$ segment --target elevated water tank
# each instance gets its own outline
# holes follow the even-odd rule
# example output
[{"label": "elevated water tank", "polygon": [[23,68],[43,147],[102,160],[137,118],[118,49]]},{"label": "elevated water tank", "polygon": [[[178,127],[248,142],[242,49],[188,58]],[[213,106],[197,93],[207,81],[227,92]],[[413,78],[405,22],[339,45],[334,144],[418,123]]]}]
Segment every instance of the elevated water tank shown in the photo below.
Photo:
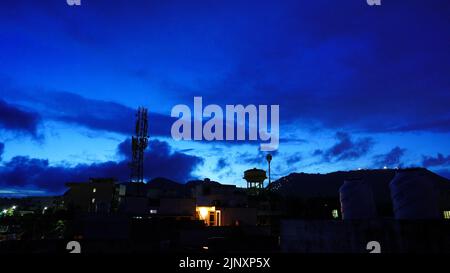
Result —
[{"label": "elevated water tank", "polygon": [[267,178],[266,173],[266,171],[259,169],[254,168],[252,169],[246,170],[244,173],[244,179],[249,182],[262,183]]},{"label": "elevated water tank", "polygon": [[440,218],[438,202],[438,191],[437,186],[426,171],[422,169],[406,169],[397,172],[395,176],[389,184],[393,206],[394,214],[396,219],[436,219]]},{"label": "elevated water tank", "polygon": [[339,188],[340,197],[342,218],[345,220],[366,219],[371,219],[376,217],[376,209],[372,190],[371,185],[362,179],[358,178],[359,179],[349,179],[345,180],[343,185]]}]

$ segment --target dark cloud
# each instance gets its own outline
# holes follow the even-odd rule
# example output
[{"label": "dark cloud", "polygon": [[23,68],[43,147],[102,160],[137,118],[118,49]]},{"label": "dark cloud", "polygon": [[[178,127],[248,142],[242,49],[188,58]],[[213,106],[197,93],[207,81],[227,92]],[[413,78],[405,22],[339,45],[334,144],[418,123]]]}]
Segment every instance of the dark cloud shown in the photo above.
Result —
[{"label": "dark cloud", "polygon": [[38,137],[38,126],[40,122],[40,117],[37,113],[23,110],[16,106],[8,103],[0,98],[0,128],[16,132],[29,134],[34,137]]},{"label": "dark cloud", "polygon": [[21,156],[17,156],[0,166],[0,186],[6,188],[10,187],[28,189],[36,189],[43,190],[48,193],[60,193],[65,190],[65,182],[83,182],[92,177],[115,177],[119,179],[125,179],[129,173],[126,163],[122,162],[106,162],[94,164],[80,164],[73,167],[61,166],[50,166],[49,161],[44,159],[38,159]]},{"label": "dark cloud", "polygon": [[367,154],[373,146],[374,142],[372,138],[367,137],[353,140],[349,134],[344,132],[337,132],[336,135],[337,143],[328,149],[323,151],[321,150],[317,150],[313,153],[316,155],[322,155],[324,161],[332,161],[353,160],[357,159]]},{"label": "dark cloud", "polygon": [[376,167],[381,167],[385,166],[392,167],[399,167],[403,164],[401,164],[401,159],[405,153],[407,149],[403,149],[397,146],[398,147],[393,148],[391,151],[386,154],[382,154],[374,156],[375,162]]},{"label": "dark cloud", "polygon": [[[33,104],[38,108],[42,109],[41,114],[44,119],[54,120],[85,127],[94,130],[112,132],[130,135],[134,133],[135,119],[136,110],[119,103],[109,101],[90,99],[74,93],[59,91],[50,91],[40,90],[40,96],[34,96],[28,91],[21,89],[9,87],[9,96],[17,100],[17,94],[21,94],[20,99]],[[149,136],[156,136],[171,137],[171,127],[177,118],[166,115],[153,112],[148,112]],[[230,144],[236,145],[247,144],[260,144],[260,141],[252,141],[248,139],[249,131],[249,124],[247,119],[245,130],[246,137],[245,140],[237,140],[237,129],[234,130],[234,141],[218,141],[227,145]],[[226,131],[226,123],[224,119],[223,125],[224,135]],[[298,139],[285,140],[287,142],[302,141]],[[212,142],[203,139],[201,142],[206,143]],[[237,126],[237,121],[235,118],[234,123],[235,129]],[[204,118],[204,122],[209,119]]]},{"label": "dark cloud", "polygon": [[[64,184],[67,182],[83,182],[92,177],[114,177],[122,181],[128,181],[130,175],[129,162],[129,156],[130,152],[127,152],[126,146],[130,147],[130,140],[126,140],[118,146],[118,152],[123,154],[126,158],[118,162],[111,161],[92,164],[79,164],[75,166],[51,166],[48,160],[31,158],[22,156],[17,156],[0,166],[0,187],[13,187],[37,189],[42,189],[49,193],[61,193],[65,188]],[[201,158],[177,152],[172,151],[168,143],[161,141],[155,140],[150,142],[148,150],[145,154],[145,175],[147,178],[164,177],[180,182],[184,182],[192,178],[191,173],[197,165],[203,162]]]},{"label": "dark cloud", "polygon": [[[79,125],[95,130],[103,130],[113,132],[122,133],[128,135],[134,132],[134,123],[136,110],[121,104],[113,102],[99,100],[89,99],[73,93],[67,92],[48,92],[45,98],[38,101],[47,106],[51,106],[54,112],[49,113],[49,118]],[[168,116],[152,112],[149,112],[148,116],[149,122],[149,134],[155,136],[170,136],[170,127],[174,119]]]},{"label": "dark cloud", "polygon": [[[176,181],[183,182],[190,178],[190,174],[198,165],[203,163],[203,159],[199,157],[190,155],[177,151],[173,151],[170,145],[166,141],[150,140],[144,156],[144,163],[145,175],[149,178],[159,176],[168,178]],[[118,145],[118,154],[124,157],[124,162],[130,162],[131,158],[131,139],[127,139]]]},{"label": "dark cloud", "polygon": [[292,165],[297,163],[301,161],[302,160],[302,156],[298,154],[290,156],[289,155],[286,159],[286,164],[288,165]]},{"label": "dark cloud", "polygon": [[116,153],[123,158],[130,159],[131,157],[131,139],[127,138],[126,140],[122,142],[117,146]]},{"label": "dark cloud", "polygon": [[443,120],[435,120],[427,122],[417,123],[413,123],[402,126],[396,127],[387,130],[390,131],[405,132],[420,131],[441,132],[450,132],[450,119],[445,119]]},{"label": "dark cloud", "polygon": [[264,152],[259,149],[258,148],[258,152],[256,154],[249,152],[241,152],[237,154],[238,158],[238,162],[245,164],[256,165],[267,164],[266,155],[271,154],[273,158],[273,160],[276,160],[278,155],[280,154],[278,149],[274,151],[268,152]]},{"label": "dark cloud", "polygon": [[445,156],[439,152],[436,157],[430,156],[423,156],[422,161],[422,165],[425,167],[447,166],[450,165],[450,155],[446,156]]},{"label": "dark cloud", "polygon": [[[273,14],[262,20],[259,16],[265,12],[261,11],[251,19],[260,24],[256,27],[250,22],[237,32],[241,37],[231,36],[245,44],[234,52],[233,70],[223,74],[219,80],[207,82],[200,80],[197,91],[186,85],[185,92],[179,92],[189,100],[196,93],[203,93],[210,103],[280,104],[282,112],[282,122],[288,123],[300,120],[308,124],[319,124],[327,128],[376,132],[407,130],[450,132],[449,92],[450,80],[446,72],[450,70],[450,55],[446,44],[441,42],[442,37],[450,37],[448,14],[450,7],[448,1],[442,0],[432,4],[421,1],[409,1],[405,3],[390,3],[376,11],[363,3],[352,1],[293,1],[272,8]],[[318,13],[321,19],[317,21]]]},{"label": "dark cloud", "polygon": [[[106,0],[87,4],[77,16],[67,16],[74,11],[61,4],[33,4],[33,9],[45,9],[52,20],[64,21],[70,26],[61,31],[84,44],[95,44],[91,37],[100,37],[101,41],[122,40],[131,44],[107,42],[105,47],[112,52],[118,44],[121,55],[128,46],[133,48],[133,56],[142,61],[135,63],[133,68],[125,67],[123,72],[137,78],[159,82],[161,89],[185,103],[191,102],[194,94],[201,94],[211,103],[280,104],[282,123],[290,123],[300,119],[306,123],[318,123],[324,127],[373,131],[450,131],[449,92],[450,81],[447,73],[450,69],[450,55],[446,43],[442,43],[442,37],[450,37],[448,14],[450,6],[446,0],[435,0],[432,4],[421,1],[409,1],[405,3],[389,3],[376,10],[359,1],[292,1],[266,3],[255,5],[229,2],[221,4],[190,4],[181,9],[166,4],[144,1],[130,5],[125,1],[116,1],[114,5],[107,5]],[[82,115],[69,115],[61,117],[68,121],[83,124],[91,128],[106,128],[122,132],[127,130],[126,124],[111,124],[110,119],[95,115],[88,119]],[[169,67],[191,67],[193,75],[184,82]],[[154,65],[148,66],[151,61],[157,63],[164,59],[161,72]],[[149,50],[138,51],[147,43],[153,45]],[[115,19],[119,16],[128,24],[124,25]],[[197,71],[216,71],[211,75]],[[21,12],[21,5],[17,4],[17,10]],[[127,29],[137,30],[131,33]]]},{"label": "dark cloud", "polygon": [[[5,81],[0,81],[0,95],[27,103],[40,110],[40,116],[35,113],[22,111],[0,101],[0,120],[0,126],[5,119],[5,124],[12,129],[17,128],[36,134],[37,123],[39,122],[40,118],[54,120],[73,124],[85,127],[94,130],[113,132],[129,135],[134,133],[134,125],[136,109],[134,109],[119,103],[109,101],[90,99],[71,92],[59,91],[53,91],[19,88],[14,86],[10,83],[5,83]],[[149,111],[148,115],[149,123],[149,134],[153,136],[170,136],[170,129],[172,124],[175,119],[169,116]]]},{"label": "dark cloud", "polygon": [[[0,88],[0,95],[6,95],[14,99],[18,99],[33,104],[36,108],[41,109],[41,115],[43,119],[53,120],[85,127],[94,130],[118,133],[128,135],[134,134],[136,110],[122,104],[114,102],[87,98],[71,92],[57,91],[35,90],[35,92],[39,92],[40,96],[33,96],[32,91],[3,84],[3,94]],[[171,127],[177,118],[162,114],[148,111],[149,136],[156,136],[171,137]],[[250,144],[260,145],[261,141],[253,141],[248,139],[249,131],[248,117],[245,128],[246,139],[242,140],[237,140],[237,129],[234,130],[234,141],[218,141],[226,145],[233,144],[233,145]],[[301,142],[305,140],[292,138],[294,139],[280,140],[287,142]],[[226,123],[224,119],[223,133],[226,133]],[[237,121],[235,118],[233,127],[237,128]],[[212,142],[202,139],[201,143],[210,143]],[[204,124],[208,119],[204,118]]]},{"label": "dark cloud", "polygon": [[216,172],[219,172],[230,166],[230,165],[225,158],[219,158],[219,160],[217,162],[215,169]]},{"label": "dark cloud", "polygon": [[0,142],[0,161],[2,161],[2,157],[4,152],[4,147],[5,147],[4,143]]},{"label": "dark cloud", "polygon": [[320,149],[317,149],[312,152],[312,156],[317,156],[325,154],[324,153],[324,151]]}]

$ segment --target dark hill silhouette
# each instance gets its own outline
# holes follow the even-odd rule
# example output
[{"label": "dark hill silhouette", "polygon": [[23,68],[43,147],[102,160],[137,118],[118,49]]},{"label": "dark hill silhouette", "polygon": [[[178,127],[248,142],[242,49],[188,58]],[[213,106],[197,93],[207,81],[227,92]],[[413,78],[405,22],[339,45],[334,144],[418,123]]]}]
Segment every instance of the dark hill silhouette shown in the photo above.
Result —
[{"label": "dark hill silhouette", "polygon": [[189,181],[185,184],[187,188],[192,188],[196,186],[201,184],[204,185],[208,185],[217,186],[222,184],[216,181],[212,181],[208,179],[204,179],[206,180],[193,180]]},{"label": "dark hill silhouette", "polygon": [[176,182],[172,180],[161,177],[158,177],[151,180],[147,183],[147,187],[151,189],[153,188],[157,189],[166,190],[180,190],[184,188],[184,185],[178,182]]},{"label": "dark hill silhouette", "polygon": [[[284,196],[303,198],[339,198],[339,189],[345,179],[361,178],[369,182],[372,187],[375,200],[378,203],[391,204],[389,185],[397,170],[393,169],[376,169],[374,170],[341,171],[323,174],[292,173],[273,182],[270,186],[270,190]],[[433,179],[438,184],[440,188],[448,192],[450,191],[450,181],[424,168],[419,168]]]},{"label": "dark hill silhouette", "polygon": [[[339,200],[339,189],[346,179],[361,178],[368,182],[372,187],[375,202],[383,207],[391,207],[392,203],[390,194],[389,183],[393,178],[398,170],[394,169],[375,169],[373,170],[341,171],[324,174],[292,173],[273,182],[268,188],[270,191],[283,197],[306,199],[328,199]],[[184,184],[164,178],[159,177],[153,179],[146,184],[146,189],[157,189],[163,192],[170,193],[182,196],[188,196],[194,187],[201,184],[205,185],[218,186],[222,183],[208,179],[202,180],[191,180]],[[450,180],[440,176],[424,168],[417,168],[434,181],[435,181],[441,190],[441,194],[446,195],[450,195]]]},{"label": "dark hill silhouette", "polygon": [[160,177],[158,177],[151,180],[147,183],[147,189],[154,189],[159,190],[162,195],[168,197],[178,197],[189,196],[189,189],[186,188],[185,184],[182,184],[169,179],[164,178]]}]

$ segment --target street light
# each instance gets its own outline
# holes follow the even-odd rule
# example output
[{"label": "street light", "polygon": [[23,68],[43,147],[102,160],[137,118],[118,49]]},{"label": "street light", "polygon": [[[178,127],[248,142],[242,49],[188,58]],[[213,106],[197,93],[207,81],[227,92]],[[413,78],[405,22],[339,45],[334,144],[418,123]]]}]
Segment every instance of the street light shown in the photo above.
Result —
[{"label": "street light", "polygon": [[271,182],[270,167],[270,163],[272,159],[272,155],[271,154],[267,154],[266,159],[268,163],[268,172],[269,184],[269,186]]}]

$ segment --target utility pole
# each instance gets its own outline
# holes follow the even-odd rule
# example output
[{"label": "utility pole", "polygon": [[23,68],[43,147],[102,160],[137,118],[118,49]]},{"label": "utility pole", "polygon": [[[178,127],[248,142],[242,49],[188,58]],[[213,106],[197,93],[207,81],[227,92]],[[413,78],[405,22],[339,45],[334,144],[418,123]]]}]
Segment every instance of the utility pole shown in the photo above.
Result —
[{"label": "utility pole", "polygon": [[269,186],[271,183],[271,171],[270,164],[272,159],[272,155],[271,154],[267,154],[266,159],[268,163],[268,170]]}]

